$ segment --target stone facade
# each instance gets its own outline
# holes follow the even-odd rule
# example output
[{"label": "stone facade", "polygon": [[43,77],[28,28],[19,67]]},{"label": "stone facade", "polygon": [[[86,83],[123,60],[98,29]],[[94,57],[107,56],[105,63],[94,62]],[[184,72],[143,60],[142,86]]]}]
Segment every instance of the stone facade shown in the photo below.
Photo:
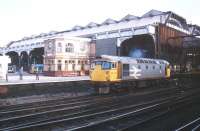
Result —
[{"label": "stone facade", "polygon": [[88,73],[89,69],[91,53],[90,48],[91,44],[91,40],[86,38],[69,37],[65,38],[64,37],[62,38],[54,38],[48,39],[44,41],[44,74],[50,76],[69,76],[84,75]]}]

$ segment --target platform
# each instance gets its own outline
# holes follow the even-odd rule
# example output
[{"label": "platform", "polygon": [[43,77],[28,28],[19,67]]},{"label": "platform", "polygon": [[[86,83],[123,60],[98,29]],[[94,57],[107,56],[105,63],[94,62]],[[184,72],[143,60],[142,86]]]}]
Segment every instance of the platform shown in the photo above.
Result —
[{"label": "platform", "polygon": [[91,92],[91,88],[88,76],[84,76],[64,77],[51,77],[47,76],[39,75],[39,80],[36,80],[36,75],[34,74],[23,73],[23,78],[24,79],[20,80],[20,76],[17,74],[15,74],[11,73],[13,74],[8,74],[8,81],[4,80],[0,80],[0,99],[11,98],[24,97],[28,96],[32,96],[37,95],[35,96],[42,95],[50,95],[62,93],[74,93],[72,92],[79,93],[87,93]]},{"label": "platform", "polygon": [[39,75],[39,80],[36,80],[36,76],[33,74],[24,74],[23,78],[24,79],[20,80],[20,76],[16,74],[8,74],[8,81],[4,80],[0,80],[0,85],[13,85],[24,84],[39,83],[45,83],[58,82],[62,82],[77,81],[89,80],[89,76],[82,76],[66,77],[51,77],[47,76]]}]

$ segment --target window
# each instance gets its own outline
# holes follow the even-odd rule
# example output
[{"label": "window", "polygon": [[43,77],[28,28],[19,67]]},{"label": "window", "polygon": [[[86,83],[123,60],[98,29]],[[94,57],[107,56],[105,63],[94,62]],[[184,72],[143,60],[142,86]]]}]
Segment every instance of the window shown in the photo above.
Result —
[{"label": "window", "polygon": [[59,42],[57,48],[57,53],[61,53],[62,51],[62,43]]},{"label": "window", "polygon": [[[48,44],[48,49],[51,50],[53,45],[50,41]],[[32,42],[31,46],[33,44]]]},{"label": "window", "polygon": [[155,66],[153,66],[153,70],[155,70]]},{"label": "window", "polygon": [[61,71],[62,69],[62,65],[61,60],[58,60],[58,66],[57,64],[58,71]]},{"label": "window", "polygon": [[138,63],[144,63],[144,61],[143,60],[139,60],[140,62]]},{"label": "window", "polygon": [[160,69],[162,69],[161,65],[160,64]]},{"label": "window", "polygon": [[154,61],[152,61],[153,64],[158,64]]},{"label": "window", "polygon": [[94,69],[95,67],[95,63],[91,63],[91,69]]},{"label": "window", "polygon": [[153,63],[150,59],[149,62],[151,65]]},{"label": "window", "polygon": [[102,62],[102,69],[110,69],[111,67],[111,63],[109,62]]},{"label": "window", "polygon": [[102,63],[102,61],[96,61],[95,64],[97,65],[101,65]]},{"label": "window", "polygon": [[148,63],[148,60],[144,60],[145,63]]},{"label": "window", "polygon": [[69,52],[70,53],[74,52],[74,47],[72,43],[67,43],[65,46],[65,52]]},{"label": "window", "polygon": [[65,60],[65,71],[69,70],[68,69],[68,62],[69,61]]},{"label": "window", "polygon": [[51,64],[51,60],[48,60],[48,64]]},{"label": "window", "polygon": [[146,64],[146,69],[147,71],[148,67]]},{"label": "window", "polygon": [[141,67],[142,66],[138,65],[138,69],[141,69]]},{"label": "window", "polygon": [[116,63],[112,63],[112,68],[116,68]]},{"label": "window", "polygon": [[49,63],[48,66],[48,71],[51,71],[51,67]]},{"label": "window", "polygon": [[72,64],[72,69],[74,72],[75,68],[75,64]]}]

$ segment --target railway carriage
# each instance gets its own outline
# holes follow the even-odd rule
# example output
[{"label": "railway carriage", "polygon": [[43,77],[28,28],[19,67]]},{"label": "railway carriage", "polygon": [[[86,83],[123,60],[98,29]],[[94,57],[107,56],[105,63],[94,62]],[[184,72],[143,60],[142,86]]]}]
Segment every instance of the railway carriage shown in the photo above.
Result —
[{"label": "railway carriage", "polygon": [[[156,81],[166,79],[170,77],[170,67],[168,62],[164,60],[158,59],[137,58],[125,57],[102,55],[101,57],[95,60],[91,63],[90,76],[90,77],[95,89],[100,93],[109,93],[111,88],[111,90],[121,88],[130,85],[130,83],[136,87],[147,85],[147,82],[152,83]],[[119,86],[114,86],[117,85]]]}]

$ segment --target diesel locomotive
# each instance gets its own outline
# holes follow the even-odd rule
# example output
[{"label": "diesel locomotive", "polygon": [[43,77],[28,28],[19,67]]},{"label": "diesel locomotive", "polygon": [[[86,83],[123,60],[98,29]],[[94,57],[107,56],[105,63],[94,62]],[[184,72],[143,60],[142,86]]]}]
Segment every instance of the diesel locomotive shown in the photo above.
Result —
[{"label": "diesel locomotive", "polygon": [[104,93],[108,93],[112,90],[123,88],[131,84],[131,87],[137,87],[146,85],[149,83],[153,84],[153,82],[169,78],[170,76],[170,65],[167,61],[159,59],[138,58],[124,57],[112,56],[106,55],[102,55],[102,56],[96,59],[91,63],[90,76],[91,81],[93,84],[96,91],[101,94]]}]

